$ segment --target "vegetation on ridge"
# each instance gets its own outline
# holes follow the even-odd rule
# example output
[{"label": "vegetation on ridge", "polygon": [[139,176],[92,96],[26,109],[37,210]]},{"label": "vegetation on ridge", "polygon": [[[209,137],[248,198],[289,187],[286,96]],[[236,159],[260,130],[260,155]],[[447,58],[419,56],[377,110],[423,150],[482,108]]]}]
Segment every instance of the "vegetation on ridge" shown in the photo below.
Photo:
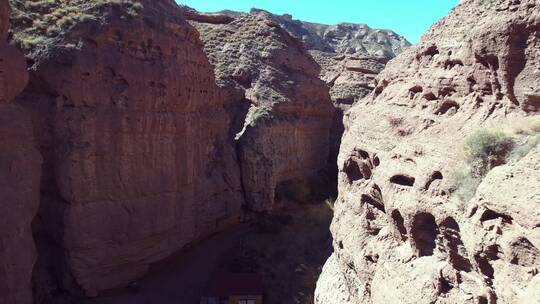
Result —
[{"label": "vegetation on ridge", "polygon": [[[453,186],[454,194],[463,201],[469,201],[476,193],[478,187],[486,175],[494,168],[498,166],[517,161],[525,156],[540,143],[540,122],[538,125],[534,124],[527,128],[520,127],[518,130],[513,130],[515,135],[510,135],[506,132],[498,130],[480,130],[470,136],[466,141],[464,147],[465,167],[458,169],[453,172]],[[521,141],[517,135],[522,135]]]},{"label": "vegetation on ridge", "polygon": [[95,0],[91,1],[81,0],[9,0],[13,11],[11,17],[14,30],[13,32],[12,39],[17,46],[24,50],[29,50],[39,45],[46,44],[55,38],[63,35],[67,32],[74,26],[81,23],[95,21],[103,21],[106,15],[105,8],[116,7],[123,8],[120,11],[124,13],[123,18],[132,17],[137,16],[143,7],[139,0]]}]

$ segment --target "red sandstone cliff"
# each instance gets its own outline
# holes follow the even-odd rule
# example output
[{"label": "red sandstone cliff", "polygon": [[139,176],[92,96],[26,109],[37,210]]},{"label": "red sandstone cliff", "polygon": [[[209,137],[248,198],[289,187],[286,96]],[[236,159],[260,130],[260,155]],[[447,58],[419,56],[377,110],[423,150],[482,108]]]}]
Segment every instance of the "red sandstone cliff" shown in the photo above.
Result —
[{"label": "red sandstone cliff", "polygon": [[[173,1],[161,0],[130,3],[98,3],[87,5],[86,1],[52,2],[41,8],[17,3],[15,43],[26,49],[27,56],[33,61],[30,84],[17,101],[32,113],[37,140],[44,159],[38,242],[42,248],[45,265],[54,264],[61,282],[73,281],[72,286],[78,286],[88,295],[95,295],[106,289],[121,286],[143,275],[151,263],[161,260],[189,244],[238,221],[243,200],[236,157],[229,135],[229,117],[224,108],[223,95],[216,85],[213,70],[202,50],[197,31],[184,20],[183,13]],[[60,9],[73,11],[74,20],[62,24],[57,32],[35,28],[24,20],[33,9],[38,9],[41,17],[57,14]]]},{"label": "red sandstone cliff", "polygon": [[36,252],[32,236],[31,223],[37,211],[39,200],[39,183],[41,158],[38,152],[34,147],[31,122],[27,114],[17,105],[13,103],[13,99],[22,91],[27,82],[26,64],[23,55],[5,41],[9,25],[9,3],[3,0],[0,3],[0,215],[0,304],[28,304],[32,302],[31,279],[32,270],[36,256]]}]

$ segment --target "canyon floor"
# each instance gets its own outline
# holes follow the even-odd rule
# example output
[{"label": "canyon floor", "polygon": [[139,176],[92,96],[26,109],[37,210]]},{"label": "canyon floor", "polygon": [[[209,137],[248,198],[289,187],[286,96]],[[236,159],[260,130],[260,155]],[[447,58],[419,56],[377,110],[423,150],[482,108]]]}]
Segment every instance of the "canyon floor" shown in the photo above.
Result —
[{"label": "canyon floor", "polygon": [[332,217],[332,211],[323,201],[310,204],[289,203],[285,209],[275,213],[257,217],[257,219],[217,234],[206,240],[161,263],[155,265],[148,276],[138,282],[138,290],[116,290],[102,297],[87,302],[87,304],[190,304],[199,303],[208,282],[215,273],[224,271],[229,272],[255,272],[261,275],[265,289],[265,303],[280,303],[303,304],[313,303],[313,294],[315,285],[324,263],[331,253],[331,235],[328,228]]}]

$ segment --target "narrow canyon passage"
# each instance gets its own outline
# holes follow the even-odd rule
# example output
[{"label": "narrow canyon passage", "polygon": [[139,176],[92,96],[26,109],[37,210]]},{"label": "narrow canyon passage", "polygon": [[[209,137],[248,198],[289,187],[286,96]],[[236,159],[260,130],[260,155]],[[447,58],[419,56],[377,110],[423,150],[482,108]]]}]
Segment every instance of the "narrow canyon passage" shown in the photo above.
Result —
[{"label": "narrow canyon passage", "polygon": [[[461,0],[414,45],[392,30],[372,28],[363,23],[314,23],[260,9],[211,12],[186,6],[186,0],[0,0],[0,293],[0,304],[214,304],[226,301],[236,304],[456,304],[540,304],[540,5],[537,0]],[[342,7],[350,12],[361,14],[366,6],[384,1],[369,1]],[[409,26],[423,9],[407,14],[397,10]],[[293,5],[313,9],[321,3]],[[241,278],[231,286],[225,278]]]},{"label": "narrow canyon passage", "polygon": [[313,303],[313,296],[316,282],[324,263],[331,253],[331,235],[329,230],[332,214],[330,207],[323,202],[314,202],[307,204],[289,202],[284,209],[270,215],[258,215],[252,221],[219,233],[152,267],[149,274],[143,279],[136,282],[138,288],[129,288],[110,292],[108,295],[87,301],[88,304],[197,304],[213,276],[221,272],[257,273],[261,275],[265,292],[265,303],[274,304],[286,303],[297,304]]}]

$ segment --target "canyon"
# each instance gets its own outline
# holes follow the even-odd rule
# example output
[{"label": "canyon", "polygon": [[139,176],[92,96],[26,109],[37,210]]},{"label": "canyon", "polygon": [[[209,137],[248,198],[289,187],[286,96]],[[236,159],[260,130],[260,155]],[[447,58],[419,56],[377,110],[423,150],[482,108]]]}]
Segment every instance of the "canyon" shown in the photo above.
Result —
[{"label": "canyon", "polygon": [[[222,267],[260,272],[267,284],[266,303],[537,303],[540,287],[540,148],[540,82],[540,5],[534,0],[463,0],[414,45],[391,30],[373,29],[364,24],[326,25],[295,20],[291,15],[278,15],[265,11],[203,13],[169,0],[103,1],[38,1],[0,0],[0,210],[4,216],[0,223],[0,304],[134,303],[175,301],[170,294],[194,304],[211,273]],[[505,146],[481,162],[468,162],[477,141],[503,139]],[[147,289],[135,294],[141,281]]]}]

